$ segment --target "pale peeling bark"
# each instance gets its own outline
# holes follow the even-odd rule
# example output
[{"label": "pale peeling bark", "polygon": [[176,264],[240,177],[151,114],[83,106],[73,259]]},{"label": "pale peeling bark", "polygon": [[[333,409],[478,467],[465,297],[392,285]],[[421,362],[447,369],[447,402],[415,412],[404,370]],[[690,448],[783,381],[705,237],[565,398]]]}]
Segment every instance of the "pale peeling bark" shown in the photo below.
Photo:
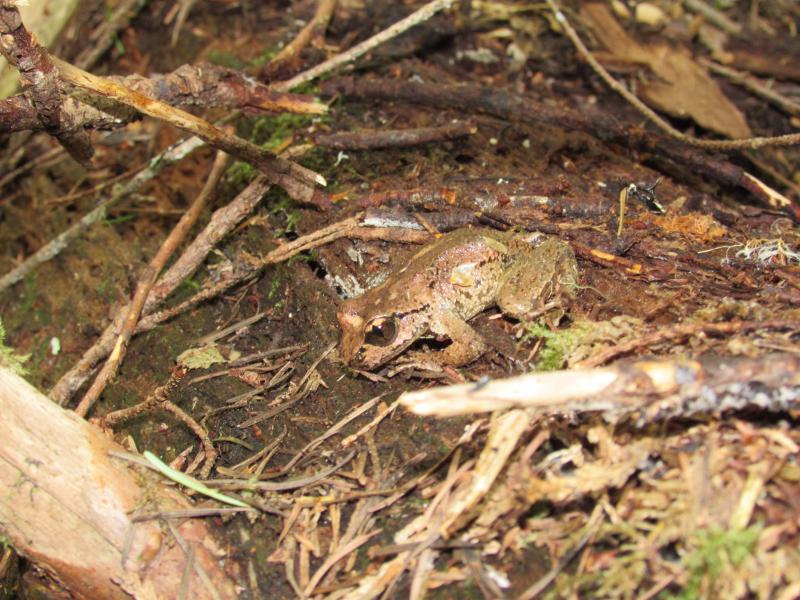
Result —
[{"label": "pale peeling bark", "polygon": [[[161,485],[156,476],[139,468],[135,470],[108,452],[124,450],[92,425],[56,405],[18,376],[0,366],[0,534],[8,538],[18,551],[49,573],[76,597],[89,599],[176,598],[187,557],[158,521],[131,524],[135,512],[182,508],[190,504],[180,494]],[[235,598],[232,580],[218,565],[210,533],[204,521],[194,519],[177,524],[181,537],[195,548],[194,561],[205,570],[221,598]],[[189,598],[211,598],[212,594],[193,572],[189,587]],[[126,540],[130,545],[125,555]]]}]

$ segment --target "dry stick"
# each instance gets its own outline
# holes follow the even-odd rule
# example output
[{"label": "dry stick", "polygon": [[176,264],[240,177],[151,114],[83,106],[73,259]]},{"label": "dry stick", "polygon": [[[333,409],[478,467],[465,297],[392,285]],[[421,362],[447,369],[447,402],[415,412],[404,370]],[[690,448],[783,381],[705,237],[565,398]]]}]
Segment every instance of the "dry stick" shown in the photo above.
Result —
[{"label": "dry stick", "polygon": [[[266,111],[305,114],[323,114],[329,109],[326,105],[306,95],[277,92],[241,73],[213,65],[183,65],[170,72],[150,75],[146,78],[136,74],[107,77],[112,81],[177,108],[188,110],[213,107],[231,110],[242,108],[260,113]],[[141,117],[141,113],[129,107],[121,107],[118,102],[93,98],[94,105],[87,104],[82,101],[87,94],[82,90],[65,98],[62,107],[62,115],[79,127],[88,130],[110,130],[120,128]],[[7,133],[22,131],[38,131],[44,129],[35,108],[23,93],[0,101],[0,131]],[[225,120],[231,120],[234,116],[229,114]]]},{"label": "dry stick", "polygon": [[97,400],[109,382],[115,375],[124,357],[129,343],[132,337],[148,295],[161,271],[178,246],[182,243],[216,189],[226,166],[228,158],[224,152],[218,151],[208,178],[203,188],[192,205],[181,218],[178,223],[166,239],[140,278],[133,298],[129,305],[127,314],[113,350],[107,361],[76,409],[77,415],[84,417]]},{"label": "dry stick", "polygon": [[[143,310],[144,314],[149,314],[187,277],[201,264],[210,250],[254,209],[271,186],[264,175],[258,177],[229,204],[215,211],[205,228],[161,278],[149,295]],[[122,325],[123,316],[127,311],[127,307],[123,307],[97,341],[85,352],[81,358],[57,383],[50,392],[51,399],[61,405],[65,405],[76,391],[85,383],[95,365],[110,353]],[[147,331],[154,326],[143,329],[140,322],[136,332]],[[202,141],[195,137],[190,139],[199,144],[204,145]]]},{"label": "dry stick", "polygon": [[355,60],[376,47],[401,34],[413,27],[429,19],[435,14],[450,7],[457,0],[434,0],[383,31],[360,43],[348,50],[286,81],[278,83],[270,87],[279,91],[288,91],[302,84],[312,80],[341,66]]},{"label": "dry stick", "polygon": [[318,134],[314,136],[313,140],[316,145],[339,150],[366,150],[380,148],[413,146],[433,142],[449,140],[467,136],[475,133],[478,129],[470,122],[454,122],[442,126],[391,130],[365,130],[328,134]]},{"label": "dry stick", "polygon": [[[601,140],[625,145],[630,148],[645,151],[684,166],[726,185],[742,187],[762,202],[776,209],[790,207],[793,212],[797,210],[788,199],[729,161],[677,142],[669,136],[658,134],[640,127],[616,121],[593,111],[556,107],[534,99],[486,86],[448,85],[381,79],[355,79],[350,76],[326,81],[322,87],[326,94],[337,93],[349,97],[397,101],[401,100],[413,103],[483,112],[505,119],[536,125],[544,123],[565,129],[584,131]],[[384,195],[373,194],[371,204],[377,204]],[[441,197],[441,192],[436,192],[434,198]]]},{"label": "dry stick", "polygon": [[24,25],[14,0],[0,0],[0,50],[11,65],[18,69],[23,86],[30,86],[26,92],[36,109],[38,119],[47,131],[57,139],[73,158],[87,168],[91,166],[91,161],[94,151],[87,132],[73,121],[62,110],[63,95],[57,69],[46,49],[39,44]]},{"label": "dry stick", "polygon": [[326,185],[325,179],[320,175],[300,165],[279,157],[273,153],[235,135],[231,134],[208,122],[187,112],[129,89],[108,79],[96,76],[55,58],[51,57],[60,72],[62,78],[72,84],[120,102],[152,117],[163,120],[206,141],[210,145],[253,164],[273,181],[285,189],[290,196],[299,201],[308,202],[312,199],[314,193],[313,184]]},{"label": "dry stick", "polygon": [[609,87],[620,95],[638,111],[668,135],[686,144],[700,148],[722,150],[740,149],[744,148],[755,149],[765,146],[784,146],[800,144],[800,134],[790,134],[768,137],[758,137],[728,140],[704,140],[686,135],[674,128],[666,121],[629,91],[612,76],[597,60],[583,43],[580,38],[554,0],[546,0],[557,21],[580,54],[584,57],[591,67],[606,83]]},{"label": "dry stick", "polygon": [[132,18],[137,15],[149,0],[124,0],[116,5],[113,13],[105,19],[103,24],[90,35],[88,47],[79,54],[74,63],[84,69],[91,68],[114,43],[117,39],[117,33],[128,26]]},{"label": "dry stick", "polygon": [[700,59],[700,63],[713,72],[728,78],[733,82],[743,87],[771,103],[790,115],[800,115],[800,104],[770,88],[757,79],[749,75],[706,59]]},{"label": "dry stick", "polygon": [[8,273],[0,278],[0,292],[21,280],[39,265],[55,257],[74,239],[93,224],[103,219],[109,209],[140,189],[146,183],[158,176],[165,168],[181,160],[198,148],[205,145],[203,141],[198,138],[194,137],[166,149],[158,156],[151,160],[148,166],[95,208]]},{"label": "dry stick", "polygon": [[263,268],[269,265],[283,262],[300,253],[348,236],[349,232],[357,228],[360,214],[336,223],[295,240],[271,251],[254,265],[228,275],[211,287],[204,290],[174,308],[157,313],[143,320],[136,332],[149,331],[158,324],[171,318],[206,300],[213,298],[235,285],[254,275]]},{"label": "dry stick", "polygon": [[721,12],[701,0],[684,0],[684,4],[688,9],[701,15],[707,20],[720,29],[730,34],[737,35],[741,34],[742,30],[742,26],[734,22]]},{"label": "dry stick", "polygon": [[[183,255],[165,274],[152,290],[144,308],[145,313],[151,312],[203,259],[207,251],[249,213],[270,186],[263,176],[258,178],[229,205],[217,211],[204,231]],[[136,329],[136,334],[148,331],[199,303],[216,295],[251,276],[264,266],[284,261],[301,252],[343,237],[358,224],[358,215],[295,240],[268,253],[256,267],[229,277],[212,289],[201,292],[173,309],[152,314],[141,320]],[[51,399],[61,405],[66,404],[74,393],[87,379],[94,365],[107,356],[112,349],[121,324],[120,319],[109,325],[94,345],[86,351],[82,357],[57,383],[50,392]]]},{"label": "dry stick", "polygon": [[171,36],[170,43],[172,47],[176,46],[181,30],[193,7],[197,0],[179,0],[179,6],[177,15]]},{"label": "dry stick", "polygon": [[745,333],[750,331],[774,329],[800,329],[800,323],[796,322],[780,320],[771,320],[769,321],[736,321],[720,323],[697,323],[681,324],[671,327],[658,330],[648,334],[638,334],[634,340],[618,344],[576,363],[573,368],[590,368],[599,366],[614,358],[631,352],[638,349],[643,348],[667,341],[675,340],[699,334],[728,334]]},{"label": "dry stick", "polygon": [[292,41],[288,44],[268,63],[267,68],[272,72],[283,64],[291,61],[298,57],[303,48],[307,46],[314,37],[323,34],[327,28],[333,14],[334,9],[336,5],[336,0],[319,0],[316,11],[312,19],[297,35]]}]

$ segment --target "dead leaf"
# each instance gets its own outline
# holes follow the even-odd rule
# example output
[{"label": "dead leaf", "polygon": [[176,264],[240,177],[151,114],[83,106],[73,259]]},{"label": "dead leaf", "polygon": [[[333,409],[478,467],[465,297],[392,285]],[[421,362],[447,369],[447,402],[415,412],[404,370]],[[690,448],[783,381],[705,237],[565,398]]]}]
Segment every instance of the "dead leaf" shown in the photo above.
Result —
[{"label": "dead leaf", "polygon": [[751,137],[752,133],[742,113],[722,92],[718,85],[684,48],[671,46],[665,43],[641,44],[630,37],[616,20],[608,7],[604,4],[590,3],[581,7],[581,16],[602,45],[609,51],[611,60],[647,66],[652,72],[652,77],[639,86],[639,93],[645,101],[661,111],[680,118],[691,118],[701,126],[731,138]]}]

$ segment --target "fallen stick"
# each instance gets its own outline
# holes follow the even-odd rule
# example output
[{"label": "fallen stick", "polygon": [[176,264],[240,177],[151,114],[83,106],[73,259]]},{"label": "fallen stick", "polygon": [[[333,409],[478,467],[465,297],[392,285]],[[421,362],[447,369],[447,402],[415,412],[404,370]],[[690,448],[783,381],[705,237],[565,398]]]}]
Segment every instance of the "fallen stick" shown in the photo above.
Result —
[{"label": "fallen stick", "polygon": [[[135,523],[137,513],[188,509],[192,506],[180,493],[162,484],[159,476],[111,457],[125,451],[96,427],[55,405],[21,378],[0,367],[0,485],[4,491],[0,500],[0,535],[37,566],[51,574],[75,597],[90,600],[145,598],[178,598],[189,557],[155,521]],[[221,568],[207,520],[191,519],[177,525],[179,534],[194,551],[194,567],[201,567],[210,589],[189,571],[187,598],[236,598],[234,579]]]},{"label": "fallen stick", "polygon": [[195,150],[206,144],[195,136],[165,149],[162,153],[151,160],[148,166],[123,185],[110,196],[102,201],[92,210],[67,229],[43,246],[19,265],[0,278],[0,292],[21,280],[29,273],[39,265],[55,257],[74,239],[92,225],[104,218],[108,211],[122,200],[137,192],[143,185],[156,177],[167,167],[181,160]]},{"label": "fallen stick", "polygon": [[387,129],[375,130],[366,130],[328,134],[318,134],[313,137],[314,144],[321,146],[341,150],[364,150],[395,147],[408,147],[432,142],[443,141],[464,137],[475,133],[477,129],[473,124],[466,122],[457,122],[435,127],[414,128],[394,130]]},{"label": "fallen stick", "polygon": [[80,416],[85,416],[116,373],[123,359],[140,317],[146,300],[160,273],[169,259],[188,234],[215,191],[226,167],[228,158],[225,153],[218,151],[205,185],[195,200],[164,241],[156,254],[145,269],[136,285],[134,295],[130,303],[114,347],[108,359],[77,407],[75,412]]},{"label": "fallen stick", "polygon": [[604,368],[569,370],[524,375],[480,384],[464,384],[403,393],[398,402],[418,415],[445,417],[516,408],[534,409],[538,414],[600,412],[609,419],[638,412],[638,423],[647,423],[660,419],[703,412],[714,413],[751,407],[772,411],[781,411],[800,407],[800,356],[788,354],[774,354],[755,358],[733,358],[715,357],[698,360],[663,360],[641,361]]},{"label": "fallen stick", "polygon": [[393,25],[342,53],[301,73],[289,80],[272,85],[271,88],[280,91],[289,91],[294,88],[357,59],[373,49],[401,34],[415,26],[429,19],[438,12],[446,9],[456,2],[454,0],[433,0]]},{"label": "fallen stick", "polygon": [[528,95],[520,95],[495,88],[475,85],[452,85],[384,79],[356,79],[352,77],[343,77],[325,81],[321,86],[325,95],[342,95],[348,98],[388,101],[401,101],[435,107],[485,113],[511,121],[534,125],[545,124],[571,130],[582,131],[608,143],[616,143],[632,149],[652,153],[656,158],[666,159],[722,184],[745,189],[762,203],[773,208],[788,210],[800,217],[800,209],[787,198],[738,166],[718,156],[711,155],[700,149],[687,146],[671,138],[635,124],[616,120],[596,110],[577,110],[552,104]]},{"label": "fallen stick", "polygon": [[272,152],[228,132],[192,114],[129,89],[111,80],[93,75],[63,61],[50,57],[58,69],[62,79],[72,84],[132,107],[146,115],[165,121],[204,140],[211,146],[224,151],[254,165],[272,181],[284,188],[291,197],[301,202],[310,202],[314,193],[313,184],[326,185],[325,179],[313,171],[293,162],[279,157]]},{"label": "fallen stick", "polygon": [[284,64],[296,62],[302,50],[316,37],[323,35],[332,17],[337,0],[319,0],[314,16],[301,30],[290,43],[285,46],[266,66],[264,70],[265,75],[277,72]]}]

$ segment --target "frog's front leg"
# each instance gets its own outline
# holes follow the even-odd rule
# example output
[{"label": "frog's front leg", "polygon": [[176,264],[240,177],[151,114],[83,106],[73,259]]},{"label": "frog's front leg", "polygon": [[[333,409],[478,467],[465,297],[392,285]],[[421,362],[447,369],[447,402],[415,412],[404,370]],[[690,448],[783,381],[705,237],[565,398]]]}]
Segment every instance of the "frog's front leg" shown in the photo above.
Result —
[{"label": "frog's front leg", "polygon": [[407,353],[402,362],[421,368],[429,370],[440,370],[444,366],[462,366],[475,360],[487,351],[487,345],[479,334],[466,322],[455,314],[449,311],[443,311],[430,325],[431,332],[437,335],[442,335],[447,337],[453,342],[443,350],[435,352],[425,352],[417,351]]}]

